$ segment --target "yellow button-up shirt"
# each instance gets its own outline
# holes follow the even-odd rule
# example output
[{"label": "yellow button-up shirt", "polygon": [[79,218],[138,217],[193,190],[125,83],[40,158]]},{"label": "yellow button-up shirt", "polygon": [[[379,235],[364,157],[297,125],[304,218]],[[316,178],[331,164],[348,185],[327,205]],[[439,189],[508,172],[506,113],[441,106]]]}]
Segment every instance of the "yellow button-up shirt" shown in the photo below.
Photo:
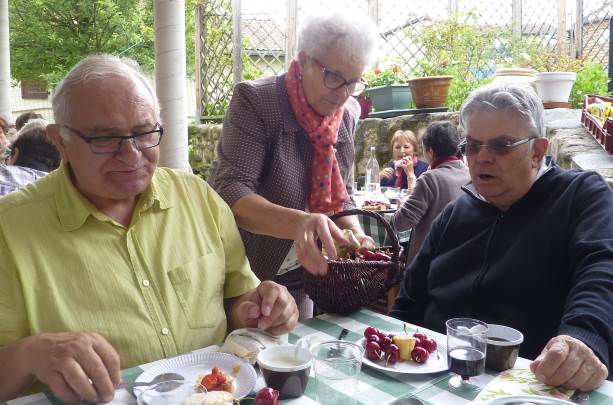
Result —
[{"label": "yellow button-up shirt", "polygon": [[97,332],[108,340],[120,354],[122,369],[221,342],[226,335],[227,323],[222,299],[238,296],[257,286],[259,281],[250,269],[231,210],[207,184],[195,176],[165,168],[158,168],[149,187],[139,198],[130,226],[126,228],[103,214],[81,195],[71,182],[67,165],[62,165],[60,169],[21,190],[0,199],[0,346],[9,344],[23,337],[43,332],[70,331]]}]

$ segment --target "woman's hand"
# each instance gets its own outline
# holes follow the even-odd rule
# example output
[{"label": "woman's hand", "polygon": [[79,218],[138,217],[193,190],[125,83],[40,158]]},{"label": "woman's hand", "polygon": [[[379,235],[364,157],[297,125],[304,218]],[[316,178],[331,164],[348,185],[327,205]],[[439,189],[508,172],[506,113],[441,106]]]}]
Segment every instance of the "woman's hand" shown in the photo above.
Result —
[{"label": "woman's hand", "polygon": [[414,173],[413,156],[406,156],[402,158],[401,165],[400,167],[403,169],[407,176],[408,177],[415,174]]},{"label": "woman's hand", "polygon": [[328,266],[327,261],[317,243],[317,238],[321,241],[323,247],[332,261],[338,257],[334,245],[334,240],[343,245],[348,244],[342,232],[333,221],[323,214],[308,214],[302,220],[298,228],[295,238],[296,251],[298,260],[307,271],[315,275],[322,276],[327,273]]},{"label": "woman's hand", "polygon": [[380,178],[389,179],[391,179],[394,173],[394,169],[388,167],[388,168],[383,169],[379,174]]},{"label": "woman's hand", "polygon": [[369,236],[365,235],[361,235],[363,236],[358,236],[358,239],[360,243],[360,247],[356,251],[361,254],[365,251],[367,250],[372,251],[376,250],[376,245],[373,238]]}]

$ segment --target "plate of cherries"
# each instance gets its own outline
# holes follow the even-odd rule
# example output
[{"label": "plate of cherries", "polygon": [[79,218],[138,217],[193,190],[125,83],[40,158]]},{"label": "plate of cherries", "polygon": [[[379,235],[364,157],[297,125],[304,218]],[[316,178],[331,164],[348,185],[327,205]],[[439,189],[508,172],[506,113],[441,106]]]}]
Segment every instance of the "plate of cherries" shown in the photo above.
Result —
[{"label": "plate of cherries", "polygon": [[406,330],[406,324],[404,333],[388,333],[369,326],[364,332],[364,337],[357,342],[365,349],[363,363],[373,368],[397,373],[414,374],[424,374],[440,372],[448,369],[445,342],[432,338],[432,332],[422,329],[410,334]]}]

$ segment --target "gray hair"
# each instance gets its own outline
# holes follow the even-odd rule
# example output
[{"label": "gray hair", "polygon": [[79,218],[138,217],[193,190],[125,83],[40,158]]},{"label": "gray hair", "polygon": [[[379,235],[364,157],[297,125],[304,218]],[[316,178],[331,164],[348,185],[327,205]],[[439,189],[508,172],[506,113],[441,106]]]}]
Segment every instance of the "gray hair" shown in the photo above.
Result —
[{"label": "gray hair", "polygon": [[17,133],[15,137],[16,140],[21,134],[34,129],[41,129],[45,130],[48,124],[49,124],[48,121],[43,118],[34,118],[36,119],[31,119],[25,123]]},{"label": "gray hair", "polygon": [[[159,117],[159,103],[155,92],[147,79],[140,70],[136,61],[128,58],[120,58],[112,55],[104,54],[99,54],[86,57],[73,67],[70,71],[61,81],[56,88],[53,95],[52,102],[53,111],[55,122],[60,124],[69,122],[71,104],[69,102],[69,96],[72,90],[77,86],[87,82],[105,80],[111,78],[121,78],[129,80],[135,83],[140,83],[146,88],[150,95],[155,109],[156,117]],[[59,133],[64,134],[63,130]]]},{"label": "gray hair", "polygon": [[358,13],[351,16],[347,13],[333,12],[311,14],[301,25],[297,43],[297,53],[304,51],[308,56],[321,57],[323,53],[333,50],[357,62],[364,67],[369,67],[376,62],[378,50],[378,28],[372,19],[366,15]]},{"label": "gray hair", "polygon": [[461,127],[465,130],[468,121],[473,114],[484,111],[506,110],[517,113],[523,117],[524,121],[528,124],[531,135],[539,137],[546,137],[544,117],[544,108],[541,100],[531,87],[524,85],[500,84],[490,84],[479,88],[473,91],[467,98],[462,105],[459,115],[459,122]]}]

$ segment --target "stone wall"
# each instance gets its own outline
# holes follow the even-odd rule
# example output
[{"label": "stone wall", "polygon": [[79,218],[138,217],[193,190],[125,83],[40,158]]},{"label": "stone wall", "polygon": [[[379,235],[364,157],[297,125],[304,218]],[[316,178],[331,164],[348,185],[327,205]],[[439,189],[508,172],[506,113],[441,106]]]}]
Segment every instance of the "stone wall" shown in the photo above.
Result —
[{"label": "stone wall", "polygon": [[[581,110],[561,109],[546,110],[545,117],[547,129],[547,135],[550,140],[550,148],[549,152],[554,158],[557,164],[565,168],[575,167],[598,170],[613,185],[613,159],[583,127],[580,122]],[[370,146],[375,146],[377,158],[381,166],[391,159],[391,152],[389,142],[394,132],[399,129],[408,129],[420,136],[428,124],[434,121],[449,120],[457,124],[458,116],[457,112],[445,113],[420,114],[383,119],[375,118],[361,120],[355,135],[356,163],[355,168],[356,179],[364,174]],[[216,159],[216,145],[221,133],[222,126],[217,124],[192,126],[189,133],[191,150],[190,157],[190,162],[194,171],[201,173],[206,177],[211,164]],[[597,166],[591,163],[597,161]]]}]

